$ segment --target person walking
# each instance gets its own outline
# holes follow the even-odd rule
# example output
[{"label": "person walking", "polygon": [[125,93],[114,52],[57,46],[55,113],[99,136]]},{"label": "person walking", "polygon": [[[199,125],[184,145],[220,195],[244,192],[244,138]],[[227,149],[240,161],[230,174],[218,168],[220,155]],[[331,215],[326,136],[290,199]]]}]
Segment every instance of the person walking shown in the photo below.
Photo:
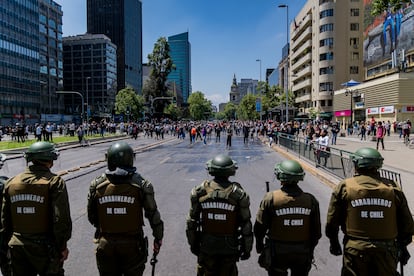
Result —
[{"label": "person walking", "polygon": [[378,150],[380,142],[382,146],[382,150],[385,150],[384,145],[384,136],[386,135],[386,131],[384,126],[383,126],[381,121],[380,120],[377,124],[377,128],[376,135],[377,140],[376,149]]},{"label": "person walking", "polygon": [[25,171],[8,180],[3,195],[3,203],[1,217],[4,242],[8,242],[11,260],[12,275],[18,276],[53,275],[64,275],[63,265],[69,254],[67,243],[71,237],[72,229],[68,195],[65,182],[61,177],[51,172],[54,161],[59,155],[53,144],[43,141],[32,144],[25,153],[26,162],[32,162]]},{"label": "person walking", "polygon": [[109,147],[107,154],[107,170],[91,182],[87,202],[88,221],[96,228],[95,236],[97,245],[96,252],[96,258],[99,275],[143,275],[148,254],[148,241],[143,232],[144,221],[143,216],[147,218],[152,229],[152,234],[154,238],[153,247],[154,255],[158,254],[161,248],[164,231],[164,225],[156,204],[153,185],[136,172],[134,165],[134,151],[126,142],[117,142]]},{"label": "person walking", "polygon": [[257,253],[261,254],[259,258],[259,264],[267,270],[269,275],[287,275],[288,268],[293,276],[308,275],[313,261],[314,250],[321,236],[321,228],[319,202],[312,194],[304,192],[298,185],[298,182],[304,180],[305,173],[299,162],[292,160],[287,160],[275,165],[274,172],[277,178],[281,183],[281,189],[266,193],[260,204],[256,219],[254,226],[254,233],[256,240],[256,249]]},{"label": "person walking", "polygon": [[376,149],[366,147],[358,149],[351,157],[355,170],[355,175],[340,182],[334,190],[331,197],[327,216],[326,235],[330,241],[330,253],[337,256],[342,255],[342,249],[338,237],[339,227],[344,232],[343,247],[343,263],[341,275],[353,275],[366,276],[371,275],[384,276],[397,275],[397,264],[399,260],[403,266],[408,262],[409,254],[406,247],[411,243],[414,232],[414,224],[407,200],[401,189],[391,180],[381,177],[378,170],[382,167],[384,159]]},{"label": "person walking", "polygon": [[226,144],[226,148],[230,149],[232,145],[233,128],[231,124],[230,124],[226,127],[227,137]]},{"label": "person walking", "polygon": [[330,156],[329,138],[327,135],[327,130],[323,129],[322,131],[321,129],[321,135],[314,141],[316,148],[316,153],[317,165],[321,165],[321,156],[324,160],[324,164],[323,164],[326,168],[327,164],[327,161]]},{"label": "person walking", "polygon": [[192,189],[190,198],[191,206],[187,217],[186,226],[186,236],[192,253],[197,256],[198,260],[197,271],[197,276],[234,276],[238,275],[237,263],[239,259],[246,260],[249,258],[253,243],[253,238],[250,207],[250,200],[248,195],[243,189],[239,183],[230,181],[229,177],[234,175],[238,167],[236,162],[226,155],[220,154],[207,162],[206,166],[208,171],[214,178],[210,180],[206,180]]}]

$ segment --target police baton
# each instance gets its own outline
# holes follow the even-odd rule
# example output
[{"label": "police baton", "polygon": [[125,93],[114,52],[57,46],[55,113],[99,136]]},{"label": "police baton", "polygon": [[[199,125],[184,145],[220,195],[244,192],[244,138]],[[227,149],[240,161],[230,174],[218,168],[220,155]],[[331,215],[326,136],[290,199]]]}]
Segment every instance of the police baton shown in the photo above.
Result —
[{"label": "police baton", "polygon": [[157,261],[158,263],[157,256],[158,253],[154,252],[152,258],[151,257],[150,263],[152,267],[152,271],[151,275],[154,276],[155,274],[155,268]]},{"label": "police baton", "polygon": [[270,191],[269,182],[269,181],[264,182],[266,183],[266,191],[269,192]]}]

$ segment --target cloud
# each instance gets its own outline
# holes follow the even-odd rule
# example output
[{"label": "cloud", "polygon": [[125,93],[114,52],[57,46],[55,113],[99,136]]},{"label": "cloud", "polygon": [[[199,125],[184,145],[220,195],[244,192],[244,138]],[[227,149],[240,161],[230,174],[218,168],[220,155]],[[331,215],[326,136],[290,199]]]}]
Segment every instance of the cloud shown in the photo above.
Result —
[{"label": "cloud", "polygon": [[217,93],[211,94],[207,94],[206,92],[205,97],[209,100],[218,108],[219,104],[228,102],[228,97],[230,96],[223,94]]}]

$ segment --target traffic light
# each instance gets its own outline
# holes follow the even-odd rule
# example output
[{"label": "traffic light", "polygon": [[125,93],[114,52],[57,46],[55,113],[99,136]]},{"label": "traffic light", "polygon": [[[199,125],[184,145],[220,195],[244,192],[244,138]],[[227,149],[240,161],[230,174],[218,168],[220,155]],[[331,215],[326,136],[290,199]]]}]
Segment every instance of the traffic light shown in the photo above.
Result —
[{"label": "traffic light", "polygon": [[126,114],[129,115],[130,113],[130,106],[127,106],[126,110]]},{"label": "traffic light", "polygon": [[175,104],[176,104],[176,99],[175,95],[172,99],[172,103]]}]

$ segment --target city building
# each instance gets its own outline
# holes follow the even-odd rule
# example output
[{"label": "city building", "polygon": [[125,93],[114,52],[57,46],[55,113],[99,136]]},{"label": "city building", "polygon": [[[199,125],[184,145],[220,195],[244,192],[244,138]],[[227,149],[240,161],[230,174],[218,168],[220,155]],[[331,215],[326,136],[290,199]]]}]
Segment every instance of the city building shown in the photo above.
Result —
[{"label": "city building", "polygon": [[343,88],[342,84],[352,79],[360,82],[364,80],[363,47],[363,29],[364,10],[363,1],[355,0],[348,1],[320,0],[309,0],[295,17],[290,26],[290,47],[288,75],[281,73],[281,79],[289,80],[283,87],[292,90],[295,96],[295,103],[299,108],[299,112],[306,114],[316,114],[316,119],[332,119],[334,115],[333,103],[334,91]]},{"label": "city building", "polygon": [[117,85],[118,91],[129,86],[133,88],[138,94],[142,94],[142,65],[143,61],[142,56],[142,2],[139,0],[87,0],[87,33],[94,34],[104,34],[110,38],[113,43],[117,46]]},{"label": "city building", "polygon": [[[341,122],[344,128],[352,122],[359,123],[372,120],[381,121],[400,122],[408,119],[414,121],[414,95],[412,91],[414,84],[414,42],[412,35],[414,28],[414,5],[410,3],[405,3],[400,10],[390,10],[384,11],[385,15],[373,16],[369,13],[365,13],[364,24],[360,31],[363,35],[363,57],[365,69],[364,81],[359,84],[346,87],[335,91],[334,100],[334,112],[335,120]],[[372,0],[368,0],[363,3],[364,10],[371,10]]]},{"label": "city building", "polygon": [[1,125],[7,125],[22,121],[30,124],[41,120],[42,115],[56,113],[59,106],[55,92],[61,84],[62,76],[61,40],[62,36],[62,17],[63,13],[60,5],[50,0],[29,0],[25,1],[4,1],[1,6],[0,13],[0,119]]},{"label": "city building", "polygon": [[[117,90],[117,70],[116,57],[117,49],[115,44],[106,36],[102,34],[85,34],[83,35],[71,36],[63,38],[64,78],[64,91],[74,91],[82,94],[84,103],[84,119],[93,119],[97,120],[110,117],[114,109],[115,97]],[[67,93],[63,95],[64,99],[64,114],[78,114],[77,119],[80,119],[82,114],[82,97],[73,93]]]},{"label": "city building", "polygon": [[175,65],[175,69],[172,70],[168,76],[167,81],[173,89],[171,90],[176,93],[178,106],[182,103],[187,103],[190,95],[192,91],[191,80],[191,45],[189,41],[189,32],[185,32],[179,34],[168,37],[168,43],[170,47],[170,55],[174,65]]}]

